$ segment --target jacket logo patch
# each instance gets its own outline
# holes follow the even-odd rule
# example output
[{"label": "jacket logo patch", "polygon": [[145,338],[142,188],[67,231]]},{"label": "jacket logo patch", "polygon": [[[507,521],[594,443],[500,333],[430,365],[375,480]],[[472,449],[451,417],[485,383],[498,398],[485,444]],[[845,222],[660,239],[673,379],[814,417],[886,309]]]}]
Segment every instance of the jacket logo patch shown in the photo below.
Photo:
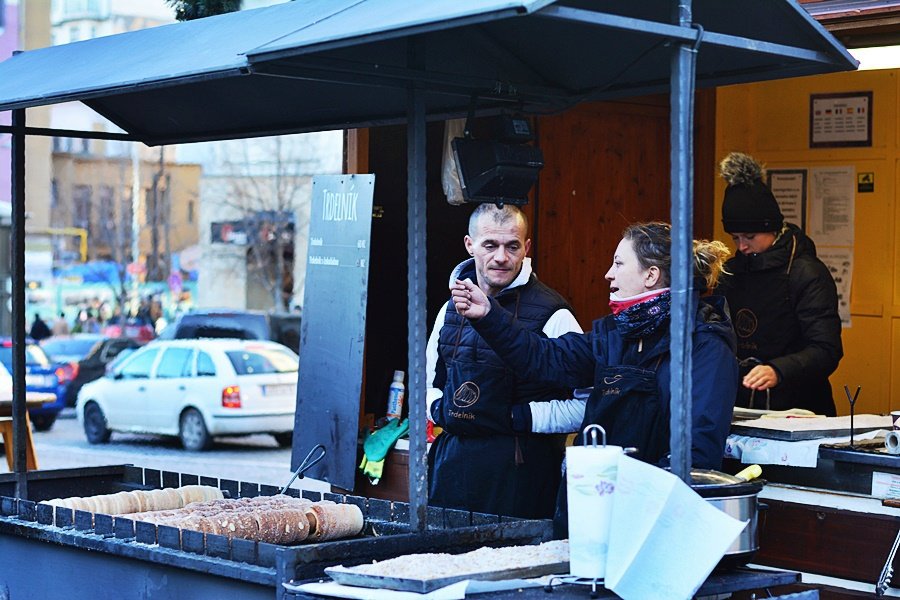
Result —
[{"label": "jacket logo patch", "polygon": [[469,381],[465,381],[455,392],[453,398],[453,404],[460,408],[467,408],[477,403],[480,397],[480,389],[476,383]]},{"label": "jacket logo patch", "polygon": [[471,420],[477,419],[473,413],[458,411],[449,410],[448,412],[451,417],[458,419]]},{"label": "jacket logo patch", "polygon": [[746,338],[752,336],[756,331],[758,327],[758,320],[755,314],[750,309],[744,308],[737,311],[734,321],[734,328],[738,337]]},{"label": "jacket logo patch", "polygon": [[612,377],[604,377],[603,379],[603,383],[607,385],[612,385],[616,383],[620,380],[621,380],[623,376],[619,374]]}]

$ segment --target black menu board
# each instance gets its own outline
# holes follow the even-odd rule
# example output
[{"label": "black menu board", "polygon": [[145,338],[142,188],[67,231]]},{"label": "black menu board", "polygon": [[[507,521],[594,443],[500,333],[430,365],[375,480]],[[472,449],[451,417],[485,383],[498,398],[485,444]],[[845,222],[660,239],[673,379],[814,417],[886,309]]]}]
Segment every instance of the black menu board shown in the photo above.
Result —
[{"label": "black menu board", "polygon": [[309,231],[309,242],[300,345],[300,361],[291,467],[295,471],[312,448],[322,443],[326,449],[326,458],[305,474],[346,489],[353,489],[356,461],[358,424],[363,364],[374,175],[314,176]]}]

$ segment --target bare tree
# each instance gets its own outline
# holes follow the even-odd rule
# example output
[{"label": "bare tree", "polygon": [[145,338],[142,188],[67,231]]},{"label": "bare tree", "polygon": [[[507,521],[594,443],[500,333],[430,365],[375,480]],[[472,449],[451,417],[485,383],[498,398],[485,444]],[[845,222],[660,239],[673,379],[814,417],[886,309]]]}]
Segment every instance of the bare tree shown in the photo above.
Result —
[{"label": "bare tree", "polygon": [[240,235],[237,243],[246,245],[245,261],[248,282],[261,286],[269,293],[275,310],[285,311],[297,287],[294,277],[294,252],[296,235],[308,227],[311,174],[319,171],[321,158],[300,135],[236,141],[219,147],[221,171],[220,194],[214,202],[218,204],[214,214],[223,216]]},{"label": "bare tree", "polygon": [[[147,218],[150,231],[150,252],[147,262],[147,280],[152,281],[165,281],[169,274],[169,262],[171,258],[170,235],[170,216],[171,212],[169,190],[171,178],[166,170],[165,159],[165,146],[160,146],[157,170],[153,174],[150,189],[147,196]],[[159,239],[162,232],[163,240]],[[161,243],[163,247],[161,253]]]}]

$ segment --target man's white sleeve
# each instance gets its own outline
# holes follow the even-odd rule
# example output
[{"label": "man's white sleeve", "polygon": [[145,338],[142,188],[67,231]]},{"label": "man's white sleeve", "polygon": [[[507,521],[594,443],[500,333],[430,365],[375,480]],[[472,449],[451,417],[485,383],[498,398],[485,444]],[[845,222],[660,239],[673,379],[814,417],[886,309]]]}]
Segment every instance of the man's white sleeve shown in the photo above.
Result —
[{"label": "man's white sleeve", "polygon": [[431,411],[431,407],[434,401],[442,397],[443,393],[441,389],[434,387],[434,382],[436,375],[436,369],[438,358],[438,345],[440,330],[444,322],[447,306],[446,302],[439,311],[426,347],[426,380],[427,384],[426,395],[426,413],[428,420],[432,420]]},{"label": "man's white sleeve", "polygon": [[[536,433],[569,433],[578,430],[583,420],[586,402],[591,388],[575,389],[574,398],[568,399],[553,400],[548,402],[531,402],[529,406],[531,411],[532,419],[532,431]],[[545,325],[543,331],[548,338],[555,338],[570,332],[583,333],[582,329],[572,313],[567,309],[560,309],[552,315]]]},{"label": "man's white sleeve", "polygon": [[573,332],[582,333],[583,331],[580,325],[571,312],[567,309],[559,309],[547,321],[542,330],[545,335],[549,338],[556,338],[566,333]]},{"label": "man's white sleeve", "polygon": [[548,402],[530,402],[530,407],[532,418],[532,432],[537,433],[566,433],[577,432],[583,421],[586,402],[586,397],[579,397],[583,390],[575,390],[575,398],[564,400],[552,400]]}]

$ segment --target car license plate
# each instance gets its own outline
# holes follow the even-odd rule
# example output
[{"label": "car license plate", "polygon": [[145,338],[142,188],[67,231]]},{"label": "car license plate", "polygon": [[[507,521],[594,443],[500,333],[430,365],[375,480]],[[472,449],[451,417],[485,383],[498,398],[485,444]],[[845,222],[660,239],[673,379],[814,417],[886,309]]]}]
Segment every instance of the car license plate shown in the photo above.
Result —
[{"label": "car license plate", "polygon": [[25,377],[26,386],[39,387],[45,388],[52,387],[56,385],[55,377],[49,375],[33,374],[27,374]]},{"label": "car license plate", "polygon": [[272,384],[263,386],[263,392],[265,396],[280,396],[293,394],[295,390],[295,386],[292,384]]}]

